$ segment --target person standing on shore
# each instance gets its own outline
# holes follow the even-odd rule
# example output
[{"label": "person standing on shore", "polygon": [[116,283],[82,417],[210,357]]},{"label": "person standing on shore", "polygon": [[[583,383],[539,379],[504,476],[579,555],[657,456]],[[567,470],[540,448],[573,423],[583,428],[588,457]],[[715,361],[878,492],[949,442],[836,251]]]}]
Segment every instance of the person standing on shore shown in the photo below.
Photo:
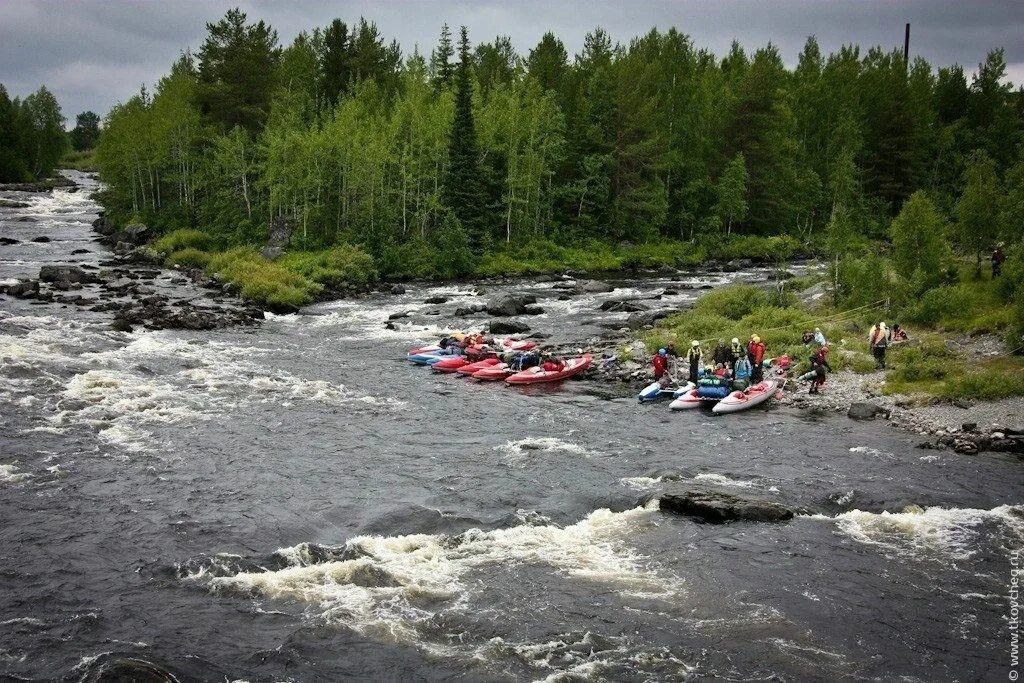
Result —
[{"label": "person standing on shore", "polygon": [[889,340],[889,331],[883,321],[872,327],[869,337],[869,343],[873,357],[874,357],[879,368],[884,370],[886,365],[885,357]]},{"label": "person standing on shore", "polygon": [[687,353],[687,359],[689,367],[689,381],[695,384],[697,383],[703,359],[703,353],[700,347],[700,342],[694,339],[691,343],[691,347]]},{"label": "person standing on shore", "polygon": [[760,383],[763,379],[763,369],[762,365],[764,358],[766,347],[758,335],[754,334],[751,337],[747,347],[748,355],[752,368],[751,382],[754,384]]},{"label": "person standing on shore", "polygon": [[1005,258],[1000,245],[997,245],[996,249],[992,253],[991,257],[992,271],[992,277],[993,279],[1000,276],[1001,272],[1001,268]]},{"label": "person standing on shore", "polygon": [[731,341],[730,354],[730,366],[735,372],[736,365],[740,359],[745,358],[747,354],[740,343],[738,338],[734,337]]},{"label": "person standing on shore", "polygon": [[668,354],[666,349],[662,348],[654,356],[652,361],[654,378],[657,381],[661,380],[667,373],[668,369]]},{"label": "person standing on shore", "polygon": [[725,344],[725,340],[720,338],[713,352],[713,361],[716,366],[721,365],[724,367],[731,365],[731,356],[729,348]]}]

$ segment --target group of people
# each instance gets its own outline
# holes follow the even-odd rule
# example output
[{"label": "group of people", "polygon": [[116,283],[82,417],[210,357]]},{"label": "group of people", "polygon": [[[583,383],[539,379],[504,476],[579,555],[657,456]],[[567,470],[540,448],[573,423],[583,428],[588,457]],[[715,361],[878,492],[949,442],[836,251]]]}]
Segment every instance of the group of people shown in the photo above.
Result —
[{"label": "group of people", "polygon": [[[739,338],[733,338],[728,346],[722,338],[710,354],[705,354],[699,340],[693,340],[683,359],[688,369],[688,380],[696,385],[702,378],[715,377],[724,380],[729,380],[734,387],[741,388],[763,381],[763,365],[765,358],[766,346],[758,335],[753,334],[746,345],[741,344]],[[679,362],[679,357],[673,344],[669,344],[659,350],[652,360],[655,380],[669,380],[671,372],[670,363]]]}]

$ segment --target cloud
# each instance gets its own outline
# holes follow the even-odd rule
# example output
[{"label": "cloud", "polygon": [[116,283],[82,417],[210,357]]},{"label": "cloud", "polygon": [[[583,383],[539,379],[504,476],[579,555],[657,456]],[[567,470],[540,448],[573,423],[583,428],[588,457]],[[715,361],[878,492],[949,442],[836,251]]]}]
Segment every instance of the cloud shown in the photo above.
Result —
[{"label": "cloud", "polygon": [[442,23],[468,26],[474,41],[490,40],[500,33],[511,36],[517,49],[524,55],[549,29],[561,38],[571,54],[580,51],[586,32],[601,25],[622,43],[655,27],[666,29],[673,26],[692,37],[696,45],[724,54],[733,38],[752,49],[771,42],[778,46],[788,64],[794,64],[807,36],[815,35],[826,53],[848,43],[901,47],[904,22],[912,22],[912,52],[937,66],[960,63],[971,72],[992,47],[1005,46],[1013,82],[1024,82],[1024,3],[1019,0],[930,0],[825,2],[821,0],[719,0],[651,0],[645,3],[614,0],[414,0],[323,2],[319,0],[167,0],[148,2],[129,0],[81,0],[72,3],[53,0],[0,0],[0,80],[12,94],[24,96],[45,83],[57,94],[69,118],[87,108],[104,114],[113,104],[130,96],[143,82],[151,84],[165,74],[173,60],[186,48],[197,49],[204,38],[206,22],[217,20],[228,8],[238,5],[253,19],[263,18],[276,28],[284,43],[301,31],[324,25],[337,16],[352,23],[361,15],[376,22],[385,36],[397,38],[408,53],[417,43],[422,53],[429,54]]}]

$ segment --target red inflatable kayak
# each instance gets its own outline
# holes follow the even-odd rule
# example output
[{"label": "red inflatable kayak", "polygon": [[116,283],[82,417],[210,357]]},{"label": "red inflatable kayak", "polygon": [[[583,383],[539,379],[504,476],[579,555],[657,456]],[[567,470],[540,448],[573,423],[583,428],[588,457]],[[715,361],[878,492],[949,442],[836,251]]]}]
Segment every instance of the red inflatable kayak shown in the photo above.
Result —
[{"label": "red inflatable kayak", "polygon": [[503,380],[514,374],[514,371],[510,369],[509,365],[505,363],[499,363],[479,370],[473,373],[472,378],[487,381],[494,381]]},{"label": "red inflatable kayak", "polygon": [[470,363],[465,356],[456,356],[448,357],[431,365],[434,372],[449,373],[453,373]]},{"label": "red inflatable kayak", "polygon": [[472,375],[476,372],[499,364],[499,359],[495,357],[491,357],[464,365],[456,370],[457,373],[467,375]]},{"label": "red inflatable kayak", "polygon": [[505,381],[510,384],[527,384],[560,381],[581,373],[589,367],[592,361],[592,356],[588,354],[581,357],[566,361],[564,369],[556,371],[545,371],[538,367],[533,367],[510,376]]}]

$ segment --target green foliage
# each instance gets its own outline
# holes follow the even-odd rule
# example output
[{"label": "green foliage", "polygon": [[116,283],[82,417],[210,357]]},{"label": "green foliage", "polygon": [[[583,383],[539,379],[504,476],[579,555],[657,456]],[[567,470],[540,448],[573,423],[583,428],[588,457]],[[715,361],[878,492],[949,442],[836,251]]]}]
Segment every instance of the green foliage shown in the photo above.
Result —
[{"label": "green foliage", "polygon": [[887,375],[885,391],[890,394],[914,394],[946,399],[967,398],[991,400],[1024,395],[1024,360],[1010,357],[997,358],[976,363],[968,363],[964,357],[951,351],[942,342],[933,342],[917,347],[895,347],[890,354],[890,362],[894,367]]},{"label": "green foliage", "polygon": [[66,154],[59,164],[61,168],[66,169],[76,170],[84,172],[95,172],[98,168],[94,149],[88,149],[83,151],[71,151]]},{"label": "green foliage", "polygon": [[955,206],[956,228],[955,233],[960,247],[965,251],[975,253],[977,269],[980,273],[982,253],[992,248],[999,232],[999,214],[1001,194],[994,161],[982,150],[973,153],[968,160],[963,176],[964,186],[962,193]]},{"label": "green foliage", "polygon": [[0,182],[20,182],[36,180],[52,176],[65,153],[68,145],[61,108],[55,97],[45,86],[22,100],[18,98],[10,99],[4,86],[0,83]]},{"label": "green foliage", "polygon": [[283,255],[276,263],[282,267],[313,282],[326,287],[336,288],[346,285],[363,285],[377,278],[377,274],[372,257],[358,247],[350,245],[339,245],[330,249],[316,252],[290,252]]},{"label": "green foliage", "polygon": [[157,240],[150,246],[154,251],[166,254],[189,248],[202,251],[209,251],[214,245],[215,241],[210,234],[198,230],[188,229],[181,229],[168,233]]},{"label": "green foliage", "polygon": [[945,238],[946,228],[945,222],[925,193],[919,190],[907,200],[896,219],[892,222],[890,233],[893,245],[892,258],[898,276],[914,297],[948,280],[953,259],[951,250]]},{"label": "green foliage", "polygon": [[210,253],[193,247],[188,247],[171,252],[165,260],[168,264],[181,266],[201,268],[206,268],[213,257]]},{"label": "green foliage", "polygon": [[95,146],[100,134],[100,119],[99,115],[91,111],[86,111],[77,115],[76,120],[76,125],[69,135],[71,146],[75,151],[80,152],[91,149]]},{"label": "green foliage", "polygon": [[726,227],[726,233],[731,235],[733,222],[741,222],[746,218],[748,207],[745,196],[748,179],[744,156],[741,151],[727,164],[718,182],[716,212],[720,220]]},{"label": "green foliage", "polygon": [[288,312],[309,303],[322,290],[322,286],[276,263],[264,260],[255,250],[245,247],[239,247],[212,256],[207,266],[207,272],[222,282],[235,286],[243,298],[269,307],[271,311]]},{"label": "green foliage", "polygon": [[706,294],[694,305],[693,310],[700,312],[713,313],[723,316],[731,320],[738,320],[749,314],[755,310],[767,306],[768,298],[764,290],[749,285],[739,285],[723,288]]}]

